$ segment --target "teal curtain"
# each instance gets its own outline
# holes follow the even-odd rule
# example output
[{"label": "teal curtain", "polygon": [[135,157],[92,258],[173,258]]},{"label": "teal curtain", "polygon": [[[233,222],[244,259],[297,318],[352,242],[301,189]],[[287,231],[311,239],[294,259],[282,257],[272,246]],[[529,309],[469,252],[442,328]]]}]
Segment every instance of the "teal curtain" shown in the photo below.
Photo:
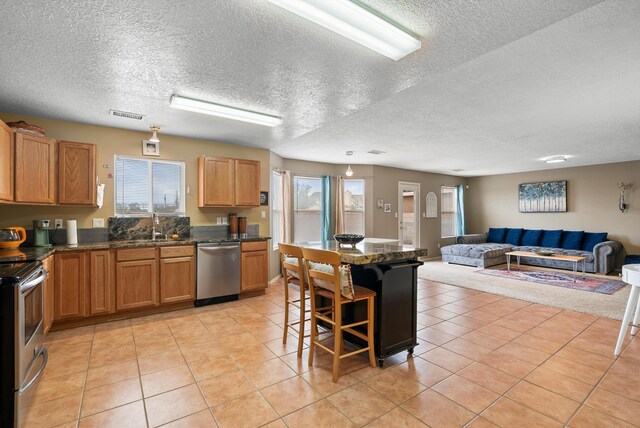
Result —
[{"label": "teal curtain", "polygon": [[456,185],[456,200],[457,198],[456,207],[456,236],[461,236],[465,234],[464,209],[464,190],[463,185]]},{"label": "teal curtain", "polygon": [[331,176],[322,176],[322,197],[321,220],[322,229],[321,238],[324,241],[331,241],[333,238],[331,234],[331,188]]}]

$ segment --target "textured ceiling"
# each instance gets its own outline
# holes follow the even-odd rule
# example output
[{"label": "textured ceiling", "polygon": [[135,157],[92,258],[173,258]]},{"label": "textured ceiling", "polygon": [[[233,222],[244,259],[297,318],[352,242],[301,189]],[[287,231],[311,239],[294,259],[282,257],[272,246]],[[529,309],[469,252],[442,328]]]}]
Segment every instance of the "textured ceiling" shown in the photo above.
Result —
[{"label": "textured ceiling", "polygon": [[[131,1],[36,1],[2,2],[3,24],[0,29],[3,58],[0,64],[0,111],[61,119],[145,131],[151,123],[161,126],[161,133],[263,147],[289,158],[346,164],[345,150],[355,151],[350,161],[469,176],[541,169],[548,167],[539,158],[561,154],[571,157],[562,167],[640,159],[640,2],[633,0],[474,0],[365,0],[361,1],[411,31],[423,41],[423,48],[396,62],[319,27],[264,0],[191,0],[183,2]],[[282,116],[285,124],[273,129],[168,108],[173,93]],[[145,120],[139,122],[107,115],[110,108],[146,114]],[[384,155],[365,154],[370,149],[384,150]]]}]

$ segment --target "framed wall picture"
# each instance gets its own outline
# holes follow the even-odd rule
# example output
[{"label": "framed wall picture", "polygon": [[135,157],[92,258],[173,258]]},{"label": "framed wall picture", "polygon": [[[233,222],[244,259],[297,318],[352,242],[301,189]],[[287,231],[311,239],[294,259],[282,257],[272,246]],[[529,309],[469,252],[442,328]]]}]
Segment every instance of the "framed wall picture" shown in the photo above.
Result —
[{"label": "framed wall picture", "polygon": [[268,204],[269,199],[268,198],[268,192],[266,191],[261,191],[260,194],[260,205],[263,206],[267,206]]},{"label": "framed wall picture", "polygon": [[145,156],[160,156],[159,142],[154,142],[147,140],[143,140],[142,143],[142,154]]},{"label": "framed wall picture", "polygon": [[533,212],[567,212],[567,181],[553,181],[549,182],[525,183],[519,185],[519,211],[524,213]]}]

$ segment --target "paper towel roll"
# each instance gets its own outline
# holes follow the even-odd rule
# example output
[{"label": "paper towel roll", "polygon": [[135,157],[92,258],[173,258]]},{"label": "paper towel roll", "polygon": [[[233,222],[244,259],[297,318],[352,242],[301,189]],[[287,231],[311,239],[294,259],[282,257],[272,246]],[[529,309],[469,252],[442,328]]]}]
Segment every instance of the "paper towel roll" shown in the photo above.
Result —
[{"label": "paper towel roll", "polygon": [[68,220],[67,223],[67,245],[77,245],[78,243],[77,232],[77,221],[75,220]]}]

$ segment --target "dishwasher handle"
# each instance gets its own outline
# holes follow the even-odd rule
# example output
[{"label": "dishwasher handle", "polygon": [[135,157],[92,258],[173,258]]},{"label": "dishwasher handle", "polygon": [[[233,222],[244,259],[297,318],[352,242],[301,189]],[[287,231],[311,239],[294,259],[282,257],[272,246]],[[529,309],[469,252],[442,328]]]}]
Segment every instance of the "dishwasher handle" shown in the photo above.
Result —
[{"label": "dishwasher handle", "polygon": [[207,253],[211,253],[224,251],[235,250],[239,250],[239,246],[237,245],[218,245],[214,246],[199,246],[197,251],[201,251]]}]

